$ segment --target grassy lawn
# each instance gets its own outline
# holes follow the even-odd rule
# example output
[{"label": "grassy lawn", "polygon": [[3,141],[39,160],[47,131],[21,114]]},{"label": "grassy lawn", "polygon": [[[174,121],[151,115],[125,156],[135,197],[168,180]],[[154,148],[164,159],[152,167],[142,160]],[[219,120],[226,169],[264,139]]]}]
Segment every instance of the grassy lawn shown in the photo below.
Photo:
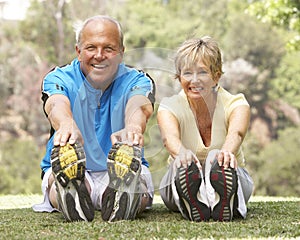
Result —
[{"label": "grassy lawn", "polygon": [[100,212],[96,212],[95,218],[93,222],[80,222],[66,223],[60,213],[35,213],[31,210],[30,206],[35,203],[39,203],[43,198],[39,195],[18,196],[0,196],[0,239],[72,239],[76,240],[81,239],[95,239],[99,240],[110,239],[217,239],[263,239],[277,239],[300,238],[300,198],[277,198],[253,197],[248,205],[248,215],[246,220],[237,220],[228,223],[214,222],[201,222],[197,223],[184,220],[179,213],[172,213],[163,205],[159,197],[156,197],[153,209],[141,214],[136,221],[123,221],[115,223],[102,222]]}]

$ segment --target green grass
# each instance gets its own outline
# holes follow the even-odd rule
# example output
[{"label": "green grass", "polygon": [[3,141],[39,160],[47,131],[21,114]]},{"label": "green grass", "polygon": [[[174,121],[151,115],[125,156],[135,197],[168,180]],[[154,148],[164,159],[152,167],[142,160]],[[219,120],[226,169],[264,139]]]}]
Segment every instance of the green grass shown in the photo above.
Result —
[{"label": "green grass", "polygon": [[66,223],[60,213],[35,213],[30,209],[31,204],[40,202],[42,198],[38,195],[22,196],[0,196],[0,239],[77,239],[154,239],[202,239],[206,238],[215,239],[243,239],[264,238],[271,239],[300,238],[300,198],[265,198],[253,197],[248,205],[248,214],[247,219],[225,223],[219,222],[201,222],[197,223],[184,220],[179,213],[172,213],[156,198],[153,209],[142,214],[134,221],[123,221],[115,223],[102,222],[100,212],[96,212],[95,218],[93,222],[82,222]]}]

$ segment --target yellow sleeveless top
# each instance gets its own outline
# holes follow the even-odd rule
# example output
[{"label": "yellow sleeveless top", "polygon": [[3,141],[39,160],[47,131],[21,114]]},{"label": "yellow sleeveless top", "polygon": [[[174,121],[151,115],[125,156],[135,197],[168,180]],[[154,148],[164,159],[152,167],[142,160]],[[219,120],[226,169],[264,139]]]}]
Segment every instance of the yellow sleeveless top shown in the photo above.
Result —
[{"label": "yellow sleeveless top", "polygon": [[[195,153],[202,164],[205,160],[210,150],[217,149],[221,149],[227,134],[229,118],[233,110],[238,106],[245,105],[249,105],[243,94],[233,95],[220,86],[218,90],[217,103],[213,117],[211,135],[211,142],[210,146],[206,147],[203,142],[200,134],[198,130],[196,120],[188,102],[186,95],[182,89],[178,94],[168,97],[163,98],[159,106],[158,111],[165,110],[169,111],[177,118],[180,128],[180,134],[182,143],[185,147]],[[242,168],[245,164],[244,156],[243,154],[241,146],[237,153],[236,157],[238,161],[238,165]]]}]

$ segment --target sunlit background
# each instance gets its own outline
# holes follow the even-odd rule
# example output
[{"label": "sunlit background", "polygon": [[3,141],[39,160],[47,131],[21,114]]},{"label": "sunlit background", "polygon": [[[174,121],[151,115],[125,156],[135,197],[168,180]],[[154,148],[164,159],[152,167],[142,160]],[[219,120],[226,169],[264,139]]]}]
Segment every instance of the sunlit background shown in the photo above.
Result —
[{"label": "sunlit background", "polygon": [[[40,193],[40,171],[39,166],[49,134],[49,124],[42,110],[40,87],[43,76],[54,66],[68,63],[76,56],[74,50],[75,38],[73,28],[74,23],[96,14],[105,14],[113,16],[120,21],[124,29],[126,50],[125,55],[125,62],[147,71],[155,81],[157,86],[157,95],[156,110],[163,96],[169,96],[179,91],[179,85],[174,79],[173,54],[179,44],[187,38],[195,36],[211,35],[218,41],[224,57],[224,75],[219,83],[232,93],[243,92],[251,106],[251,125],[243,146],[247,163],[247,167],[255,182],[254,195],[271,196],[300,196],[300,177],[299,173],[300,151],[300,50],[300,2],[268,0],[259,1],[241,0],[193,0],[187,1],[173,0],[35,0],[0,0],[0,195]],[[145,153],[150,163],[156,190],[159,182],[167,166],[167,154],[162,145],[156,121],[156,112],[149,121],[145,137]]]}]

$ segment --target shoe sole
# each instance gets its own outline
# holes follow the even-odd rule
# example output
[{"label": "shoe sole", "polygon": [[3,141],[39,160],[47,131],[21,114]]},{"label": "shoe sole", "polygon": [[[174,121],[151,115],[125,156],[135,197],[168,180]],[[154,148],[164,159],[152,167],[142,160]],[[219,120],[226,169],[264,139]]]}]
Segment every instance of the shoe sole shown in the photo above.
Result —
[{"label": "shoe sole", "polygon": [[212,211],[212,218],[216,221],[231,221],[233,216],[233,203],[235,195],[237,191],[237,176],[236,172],[233,168],[229,168],[225,169],[222,165],[222,167],[219,166],[217,161],[215,161],[212,166],[210,174],[210,181],[212,186],[215,190],[219,197],[219,201],[215,206]]},{"label": "shoe sole", "polygon": [[103,220],[112,222],[122,220],[130,220],[135,218],[140,200],[139,187],[139,178],[141,170],[141,151],[139,147],[122,144],[115,144],[109,152],[107,163],[110,182],[103,195],[102,200],[102,207],[101,214]]},{"label": "shoe sole", "polygon": [[83,148],[80,144],[76,143],[72,145],[69,143],[62,147],[58,146],[54,146],[52,150],[51,157],[51,161],[52,171],[55,179],[55,183],[57,188],[57,197],[60,209],[64,216],[67,221],[92,221],[94,218],[94,208],[91,199],[84,182],[85,178],[85,164],[86,160]]},{"label": "shoe sole", "polygon": [[107,164],[111,182],[114,182],[114,187],[119,187],[120,182],[124,182],[127,186],[130,185],[135,176],[140,172],[141,152],[140,148],[134,146],[130,146],[123,144],[115,144],[110,151],[108,157],[108,162]]},{"label": "shoe sole", "polygon": [[175,184],[179,197],[179,202],[182,210],[185,215],[189,220],[198,222],[201,221],[205,221],[209,220],[210,216],[210,208],[205,204],[199,201],[198,198],[200,186],[202,181],[199,170],[195,163],[193,163],[187,168],[180,167],[177,171],[175,179]]}]

